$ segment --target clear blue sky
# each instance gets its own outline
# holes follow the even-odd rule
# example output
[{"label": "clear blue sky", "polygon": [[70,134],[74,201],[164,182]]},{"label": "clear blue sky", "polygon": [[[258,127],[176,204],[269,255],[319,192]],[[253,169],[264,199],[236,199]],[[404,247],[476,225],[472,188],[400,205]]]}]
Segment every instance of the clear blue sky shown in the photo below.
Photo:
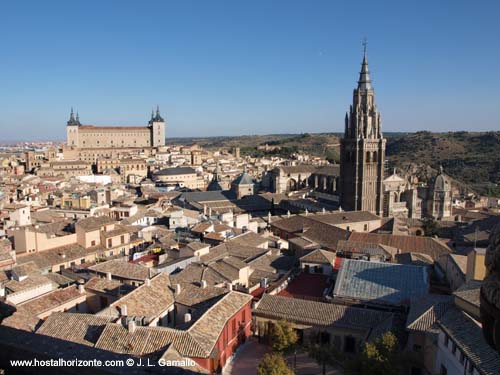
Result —
[{"label": "clear blue sky", "polygon": [[368,56],[384,131],[448,130],[500,130],[500,32],[498,28],[500,1],[441,0],[415,1],[336,1],[330,0],[174,1],[27,1],[17,0],[0,2],[0,140],[21,139],[65,139],[65,123],[71,106],[79,110],[82,123],[104,125],[139,125],[147,122],[152,107],[158,104],[168,123],[167,136],[191,136],[342,131],[344,114],[351,101],[362,57],[362,38],[368,37]]}]

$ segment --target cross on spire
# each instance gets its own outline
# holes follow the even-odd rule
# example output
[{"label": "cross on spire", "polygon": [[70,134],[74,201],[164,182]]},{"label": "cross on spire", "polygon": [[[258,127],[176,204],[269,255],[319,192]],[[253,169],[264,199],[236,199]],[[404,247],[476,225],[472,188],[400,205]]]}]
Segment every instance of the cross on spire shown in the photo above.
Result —
[{"label": "cross on spire", "polygon": [[366,55],[367,46],[368,42],[366,37],[363,38],[362,46],[363,44],[364,55]]}]

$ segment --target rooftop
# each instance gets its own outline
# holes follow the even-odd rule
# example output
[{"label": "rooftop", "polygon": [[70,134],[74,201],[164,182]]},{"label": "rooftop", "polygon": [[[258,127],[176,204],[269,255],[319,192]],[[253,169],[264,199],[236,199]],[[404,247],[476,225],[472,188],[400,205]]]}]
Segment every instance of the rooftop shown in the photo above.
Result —
[{"label": "rooftop", "polygon": [[383,303],[396,304],[408,303],[411,298],[427,295],[429,287],[428,273],[425,267],[387,263],[372,262],[357,260],[345,259],[342,264],[335,284],[334,293],[334,298],[348,298],[371,301],[378,301]]}]

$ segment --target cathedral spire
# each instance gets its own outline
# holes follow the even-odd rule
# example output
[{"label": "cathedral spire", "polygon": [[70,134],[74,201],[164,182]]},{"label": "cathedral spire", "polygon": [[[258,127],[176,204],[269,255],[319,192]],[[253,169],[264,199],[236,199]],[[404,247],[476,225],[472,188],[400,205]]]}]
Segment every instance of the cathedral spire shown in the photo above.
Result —
[{"label": "cathedral spire", "polygon": [[358,89],[368,90],[372,89],[371,82],[370,74],[368,66],[367,56],[366,52],[367,46],[367,42],[366,37],[363,43],[363,52],[364,50],[363,57],[362,66],[358,83]]}]

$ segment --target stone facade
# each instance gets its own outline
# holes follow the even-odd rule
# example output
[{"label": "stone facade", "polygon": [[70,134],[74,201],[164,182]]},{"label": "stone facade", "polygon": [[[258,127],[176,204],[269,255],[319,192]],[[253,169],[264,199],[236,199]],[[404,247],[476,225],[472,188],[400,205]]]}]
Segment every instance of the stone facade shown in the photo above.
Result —
[{"label": "stone facade", "polygon": [[345,117],[345,132],[341,142],[341,166],[340,170],[341,180],[341,204],[342,208],[349,211],[356,210],[368,211],[381,216],[383,212],[383,190],[384,169],[386,141],[382,135],[380,114],[375,103],[374,92],[371,83],[365,49],[358,85],[353,94],[353,104]]},{"label": "stone facade", "polygon": [[[77,150],[87,150],[84,156],[91,157],[93,154],[95,157],[104,156],[108,156],[107,153],[111,153],[113,149],[134,149],[157,148],[165,145],[165,121],[161,116],[157,107],[156,113],[152,113],[151,118],[147,126],[108,126],[81,125],[78,114],[75,117],[72,110],[67,125],[67,150],[68,154],[73,155],[68,151]],[[77,155],[82,157],[82,152]],[[95,153],[90,151],[95,149]],[[106,149],[106,152],[101,152]]]}]

